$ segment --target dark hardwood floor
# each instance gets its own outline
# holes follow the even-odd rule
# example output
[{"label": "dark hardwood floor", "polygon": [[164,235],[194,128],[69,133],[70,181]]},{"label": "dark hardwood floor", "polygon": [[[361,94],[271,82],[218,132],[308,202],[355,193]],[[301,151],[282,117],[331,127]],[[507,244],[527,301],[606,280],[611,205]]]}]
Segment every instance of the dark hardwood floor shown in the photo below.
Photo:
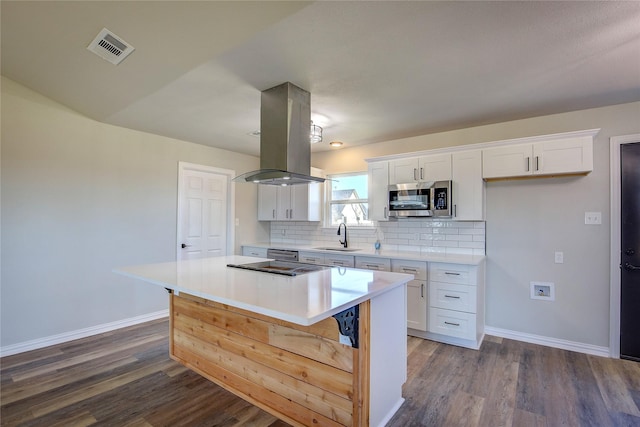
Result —
[{"label": "dark hardwood floor", "polygon": [[[238,398],[168,358],[168,321],[162,320],[0,359],[0,422],[2,426],[258,426],[282,427],[288,425]],[[592,356],[488,336],[479,352],[409,337],[408,379],[403,392],[407,400],[388,425],[393,427],[420,426],[640,426],[640,363]]]}]

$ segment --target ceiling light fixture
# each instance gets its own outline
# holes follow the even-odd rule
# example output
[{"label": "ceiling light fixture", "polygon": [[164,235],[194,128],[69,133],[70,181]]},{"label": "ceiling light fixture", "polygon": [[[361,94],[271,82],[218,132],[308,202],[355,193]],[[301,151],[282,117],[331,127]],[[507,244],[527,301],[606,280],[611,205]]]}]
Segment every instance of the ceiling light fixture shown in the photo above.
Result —
[{"label": "ceiling light fixture", "polygon": [[332,147],[337,148],[342,146],[343,144],[342,142],[338,141],[333,141],[328,144]]},{"label": "ceiling light fixture", "polygon": [[317,143],[322,141],[322,127],[313,124],[313,121],[311,121],[310,132],[310,142],[313,144]]}]

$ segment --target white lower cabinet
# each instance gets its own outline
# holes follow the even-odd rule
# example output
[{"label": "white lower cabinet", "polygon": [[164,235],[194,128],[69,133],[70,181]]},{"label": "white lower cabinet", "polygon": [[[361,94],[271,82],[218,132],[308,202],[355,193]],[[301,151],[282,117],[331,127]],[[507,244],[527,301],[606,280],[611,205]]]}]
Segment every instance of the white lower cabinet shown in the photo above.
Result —
[{"label": "white lower cabinet", "polygon": [[476,317],[475,313],[468,313],[431,307],[429,309],[429,332],[431,332],[447,336],[460,338],[468,340],[475,340],[476,322]]},{"label": "white lower cabinet", "polygon": [[325,257],[325,263],[326,265],[342,267],[354,267],[355,263],[354,262],[354,256],[347,255],[333,254],[325,254],[324,259]]},{"label": "white lower cabinet", "polygon": [[428,334],[424,337],[447,343],[476,349],[480,348],[484,334],[484,262],[479,265],[467,265],[443,263],[429,263],[429,296],[428,319]]},{"label": "white lower cabinet", "polygon": [[391,271],[396,272],[410,274],[414,274],[415,278],[407,283],[407,326],[409,335],[420,336],[419,334],[413,333],[413,330],[418,331],[427,331],[427,292],[426,288],[427,280],[427,262],[408,260],[401,260],[393,259],[391,262]]},{"label": "white lower cabinet", "polygon": [[314,264],[318,264],[325,265],[325,258],[324,254],[320,253],[312,252],[299,252],[299,256],[298,261],[303,263]]},{"label": "white lower cabinet", "polygon": [[355,266],[356,268],[372,270],[381,271],[391,271],[391,260],[387,258],[369,257],[355,256]]},{"label": "white lower cabinet", "polygon": [[[414,280],[407,283],[407,328],[423,331],[427,331],[427,307],[425,291],[426,281]],[[409,335],[413,335],[410,332]]]}]

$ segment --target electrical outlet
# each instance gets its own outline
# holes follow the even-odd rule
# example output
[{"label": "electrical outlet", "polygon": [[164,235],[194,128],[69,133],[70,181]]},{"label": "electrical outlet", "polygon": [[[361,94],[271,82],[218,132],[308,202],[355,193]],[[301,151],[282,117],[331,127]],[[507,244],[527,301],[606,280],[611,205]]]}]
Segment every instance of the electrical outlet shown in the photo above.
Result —
[{"label": "electrical outlet", "polygon": [[555,253],[555,257],[554,257],[556,265],[557,264],[562,264],[563,262],[563,252],[558,251],[556,252]]},{"label": "electrical outlet", "polygon": [[585,218],[584,223],[587,225],[599,225],[602,223],[601,212],[585,212]]}]

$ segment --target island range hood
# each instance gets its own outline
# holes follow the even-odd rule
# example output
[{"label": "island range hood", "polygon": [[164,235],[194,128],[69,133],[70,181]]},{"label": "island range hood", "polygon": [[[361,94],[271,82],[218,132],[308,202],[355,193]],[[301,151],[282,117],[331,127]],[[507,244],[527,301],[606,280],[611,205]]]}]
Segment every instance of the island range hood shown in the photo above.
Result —
[{"label": "island range hood", "polygon": [[234,178],[232,182],[251,182],[259,184],[276,185],[286,185],[305,184],[313,182],[324,182],[324,178],[310,176],[310,93],[288,82],[261,92],[260,127],[260,169],[242,174]]}]

